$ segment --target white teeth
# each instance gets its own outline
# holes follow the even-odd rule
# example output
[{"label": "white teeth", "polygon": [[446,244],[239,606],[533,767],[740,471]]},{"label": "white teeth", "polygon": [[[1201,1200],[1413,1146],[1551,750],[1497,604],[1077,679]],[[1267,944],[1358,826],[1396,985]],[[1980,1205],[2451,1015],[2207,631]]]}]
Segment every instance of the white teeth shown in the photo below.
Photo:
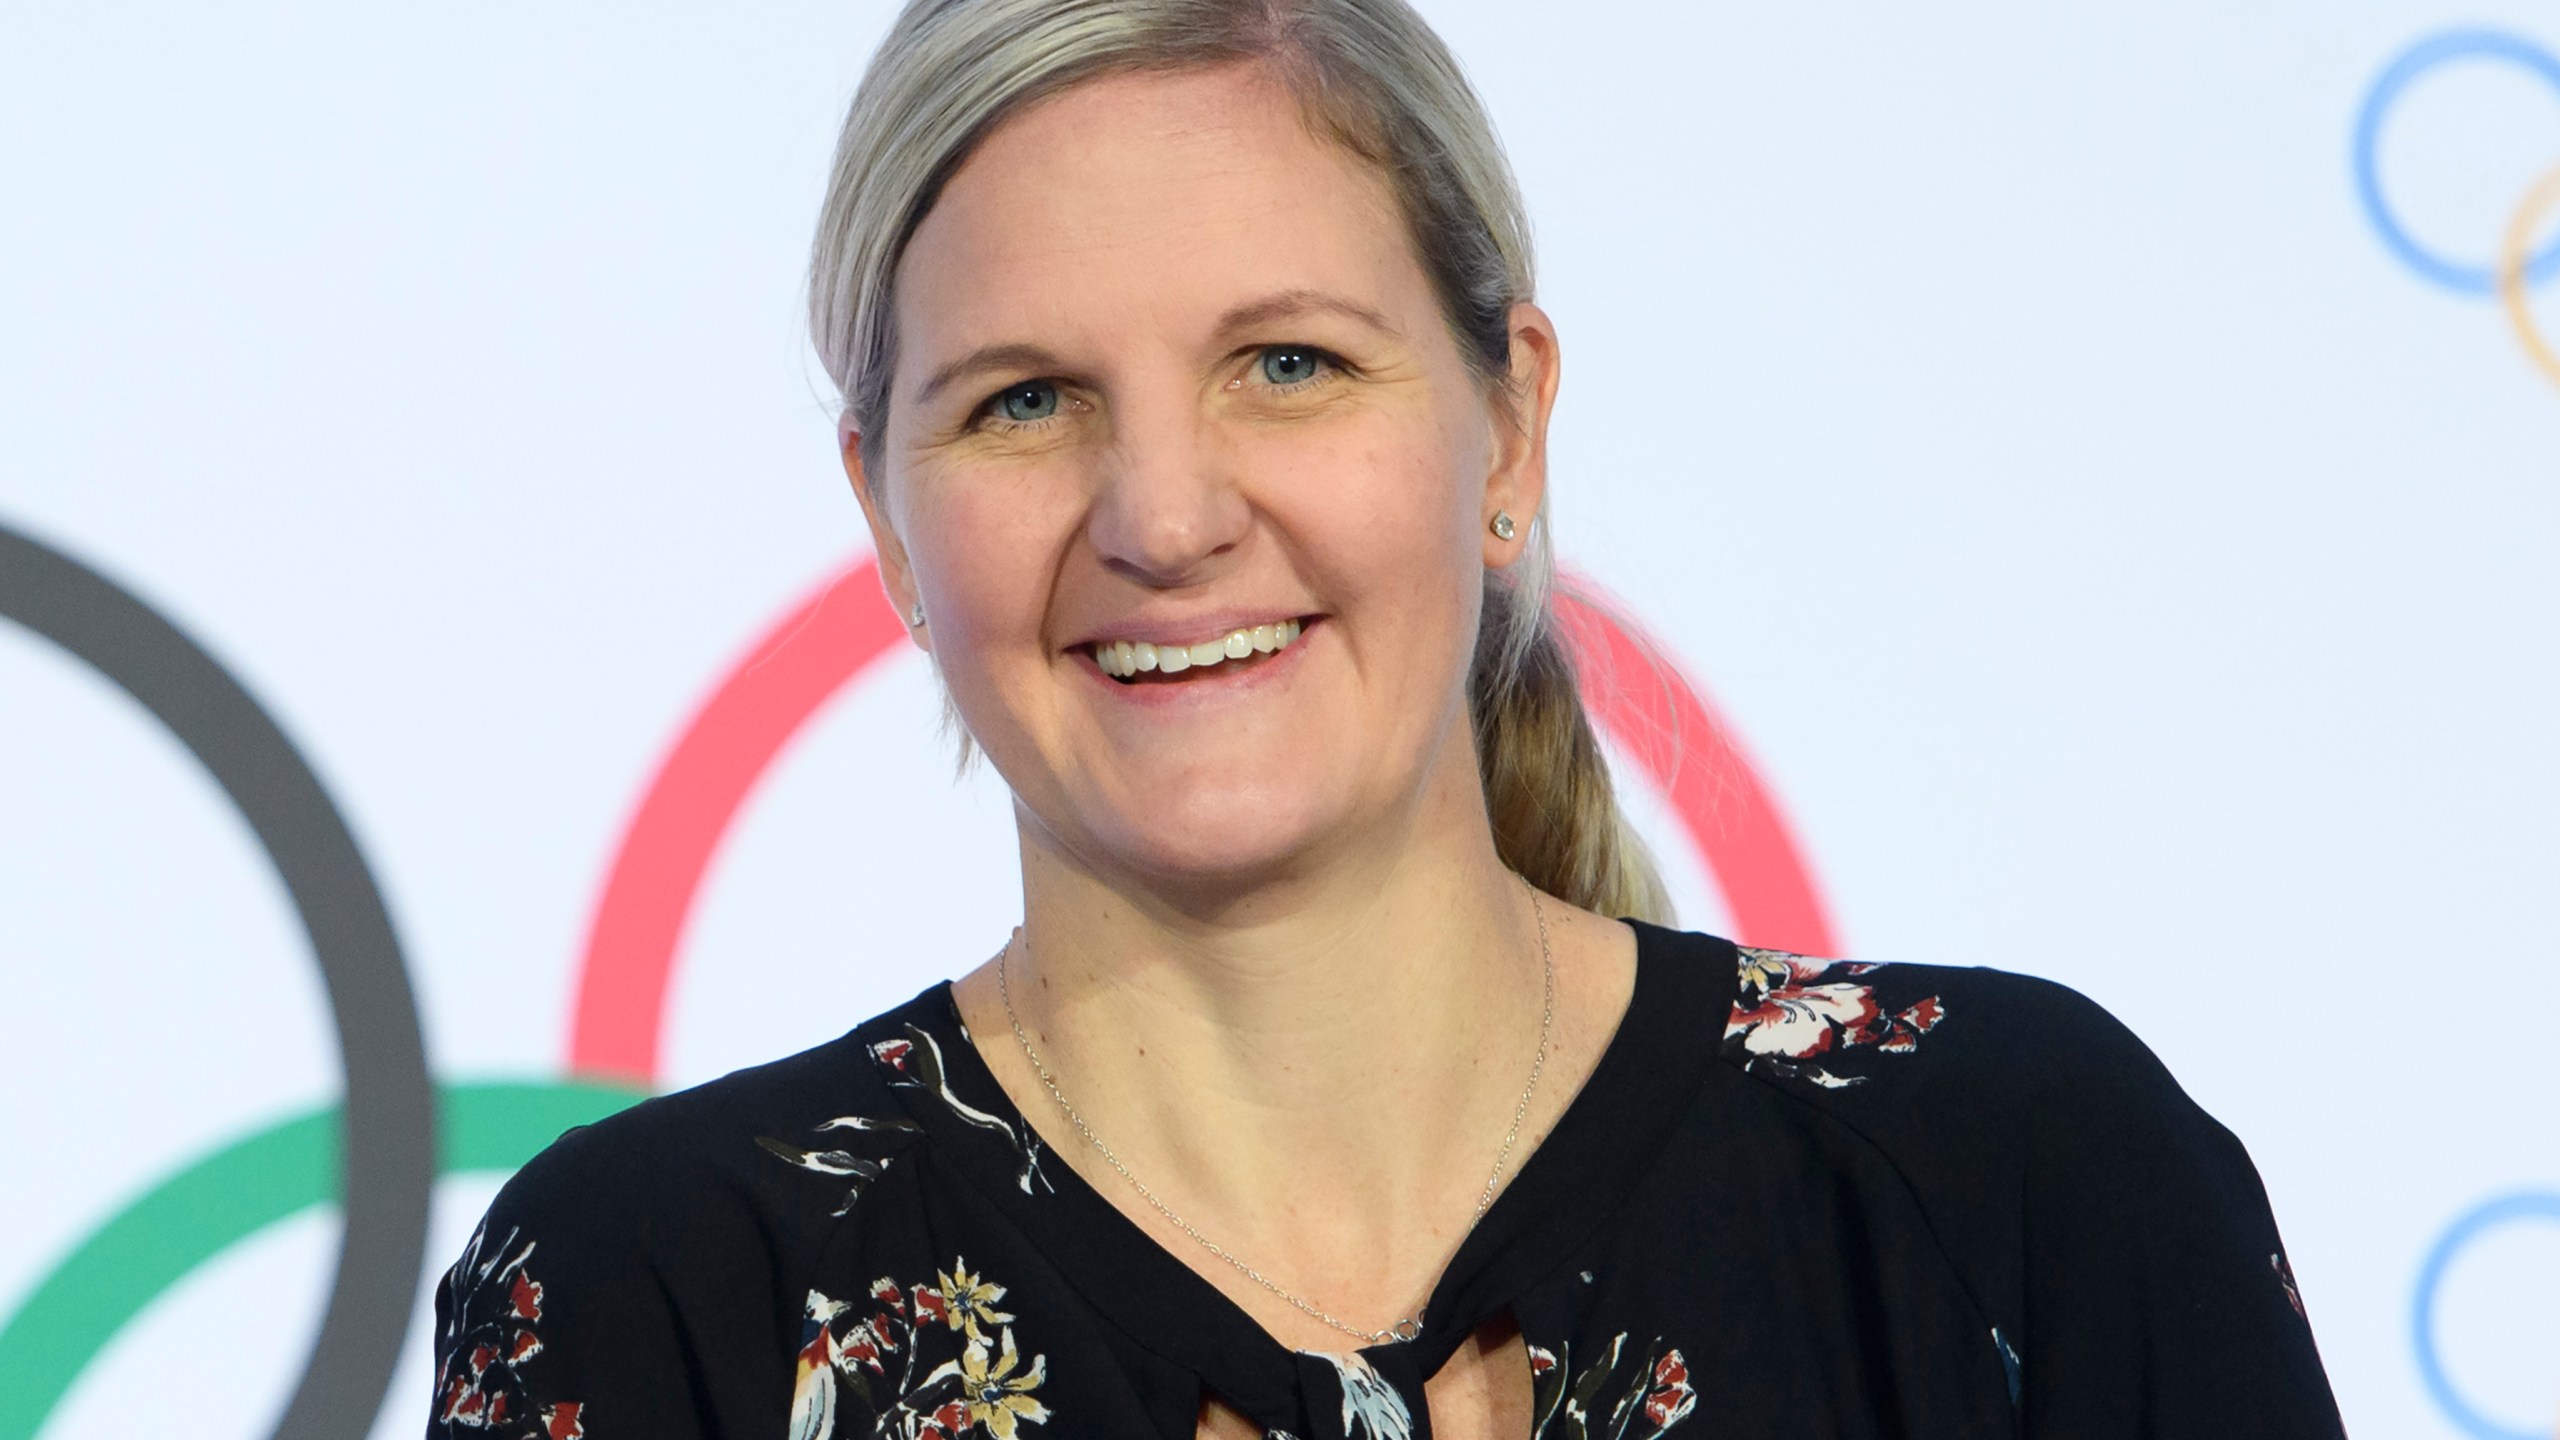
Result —
[{"label": "white teeth", "polygon": [[1295,619],[1239,629],[1217,639],[1190,645],[1159,645],[1143,641],[1097,641],[1091,649],[1096,665],[1106,675],[1125,678],[1150,671],[1172,674],[1285,649],[1301,635],[1303,626]]}]

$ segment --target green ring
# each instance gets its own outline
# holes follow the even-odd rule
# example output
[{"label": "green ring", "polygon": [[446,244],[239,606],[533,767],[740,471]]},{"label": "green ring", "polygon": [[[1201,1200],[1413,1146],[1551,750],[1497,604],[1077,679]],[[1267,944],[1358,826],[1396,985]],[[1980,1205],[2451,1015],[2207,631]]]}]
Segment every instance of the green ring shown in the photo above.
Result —
[{"label": "green ring", "polygon": [[[337,1202],[342,1180],[339,1106],[287,1119],[225,1146],[169,1176],[94,1230],[51,1270],[0,1328],[0,1440],[32,1440],[86,1367],[130,1321],[184,1277],[234,1245],[313,1206]],[[513,1172],[568,1128],[592,1122],[645,1098],[646,1091],[581,1082],[480,1082],[443,1086],[439,1092],[439,1176]]]}]

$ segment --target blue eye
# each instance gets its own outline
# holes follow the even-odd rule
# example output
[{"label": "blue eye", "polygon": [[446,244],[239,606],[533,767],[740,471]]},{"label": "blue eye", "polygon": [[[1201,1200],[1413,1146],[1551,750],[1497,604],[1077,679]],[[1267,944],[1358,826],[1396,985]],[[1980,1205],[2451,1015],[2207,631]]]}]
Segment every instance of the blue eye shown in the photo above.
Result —
[{"label": "blue eye", "polygon": [[1285,386],[1302,384],[1316,377],[1325,361],[1320,351],[1301,346],[1273,346],[1262,350],[1260,368],[1265,379],[1273,384]]},{"label": "blue eye", "polygon": [[1058,412],[1060,401],[1056,386],[1048,381],[1028,381],[1008,388],[996,397],[995,408],[1004,419],[1018,423],[1031,423],[1049,418]]}]

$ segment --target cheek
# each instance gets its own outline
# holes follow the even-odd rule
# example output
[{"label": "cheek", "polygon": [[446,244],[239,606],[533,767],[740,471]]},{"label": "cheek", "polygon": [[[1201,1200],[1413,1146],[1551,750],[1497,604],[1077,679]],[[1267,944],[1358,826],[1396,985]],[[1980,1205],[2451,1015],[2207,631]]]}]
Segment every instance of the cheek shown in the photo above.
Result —
[{"label": "cheek", "polygon": [[991,658],[1038,645],[1062,533],[1075,523],[1069,478],[1009,473],[998,478],[955,468],[914,476],[900,527],[928,618],[929,633],[940,667],[957,685],[962,672],[986,665]]},{"label": "cheek", "polygon": [[1411,415],[1398,422],[1347,426],[1328,435],[1279,444],[1261,466],[1272,479],[1265,506],[1343,604],[1388,607],[1403,624],[1449,623],[1471,614],[1482,579],[1481,547],[1473,533],[1483,488],[1483,445],[1459,428]]}]

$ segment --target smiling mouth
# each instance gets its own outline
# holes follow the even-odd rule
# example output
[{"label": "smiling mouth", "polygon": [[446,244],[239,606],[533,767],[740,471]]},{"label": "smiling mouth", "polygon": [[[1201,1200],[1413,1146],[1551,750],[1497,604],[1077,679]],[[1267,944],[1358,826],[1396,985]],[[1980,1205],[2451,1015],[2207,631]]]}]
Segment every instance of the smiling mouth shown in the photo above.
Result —
[{"label": "smiling mouth", "polygon": [[1303,621],[1293,619],[1236,630],[1218,638],[1189,645],[1123,641],[1096,642],[1088,648],[1101,673],[1125,684],[1177,681],[1196,672],[1250,665],[1289,647],[1303,634]]}]

